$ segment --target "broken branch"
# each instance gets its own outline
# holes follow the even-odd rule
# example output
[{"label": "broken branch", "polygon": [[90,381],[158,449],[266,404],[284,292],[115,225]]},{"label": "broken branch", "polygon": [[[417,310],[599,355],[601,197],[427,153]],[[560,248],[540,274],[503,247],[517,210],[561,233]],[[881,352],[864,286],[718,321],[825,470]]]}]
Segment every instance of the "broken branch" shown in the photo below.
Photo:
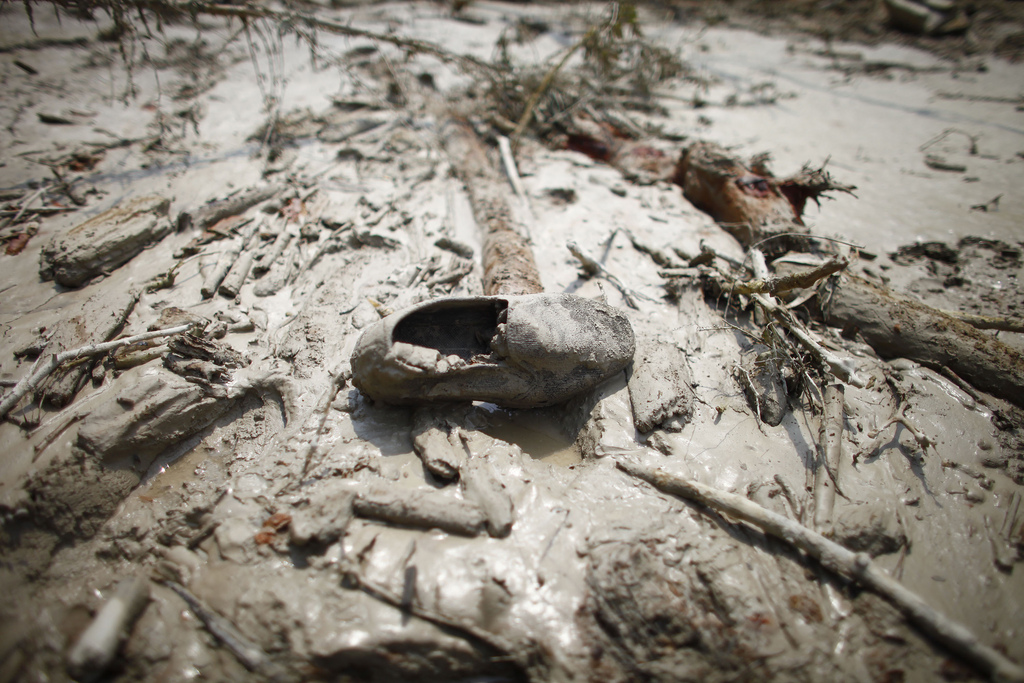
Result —
[{"label": "broken branch", "polygon": [[61,353],[47,356],[45,362],[40,358],[33,367],[28,376],[22,379],[0,403],[0,418],[4,417],[17,403],[25,395],[36,388],[51,373],[63,364],[88,356],[99,355],[125,345],[185,332],[191,328],[191,323],[171,328],[144,333],[130,337],[82,347]]},{"label": "broken branch", "polygon": [[571,254],[579,260],[584,271],[588,275],[601,277],[609,282],[619,290],[626,304],[634,309],[638,309],[637,297],[647,298],[641,294],[629,289],[618,277],[613,274],[604,266],[580,248],[576,242],[571,241],[566,244]]},{"label": "broken branch", "polygon": [[818,267],[806,271],[779,276],[760,277],[754,280],[736,283],[733,289],[734,293],[739,295],[766,294],[776,295],[794,289],[810,288],[820,280],[846,268],[850,264],[848,259],[834,257]]}]

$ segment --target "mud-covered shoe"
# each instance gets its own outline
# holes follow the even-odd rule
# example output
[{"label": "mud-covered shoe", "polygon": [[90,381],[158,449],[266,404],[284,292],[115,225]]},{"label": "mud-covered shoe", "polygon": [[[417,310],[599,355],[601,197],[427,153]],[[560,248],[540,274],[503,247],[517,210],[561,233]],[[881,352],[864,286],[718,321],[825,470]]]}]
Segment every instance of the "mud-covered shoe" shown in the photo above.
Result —
[{"label": "mud-covered shoe", "polygon": [[394,404],[429,404],[445,401],[485,401],[513,409],[554,405],[593,387],[625,368],[634,355],[635,338],[628,320],[620,311],[599,302],[568,294],[535,294],[527,295],[437,299],[395,313],[366,329],[358,340],[352,358],[353,384],[371,398]]}]

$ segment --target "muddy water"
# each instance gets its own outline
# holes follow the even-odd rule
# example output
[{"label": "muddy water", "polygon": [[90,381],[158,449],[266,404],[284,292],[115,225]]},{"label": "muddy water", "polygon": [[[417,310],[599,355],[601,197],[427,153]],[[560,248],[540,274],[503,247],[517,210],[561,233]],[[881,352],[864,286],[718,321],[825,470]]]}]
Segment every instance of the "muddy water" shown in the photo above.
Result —
[{"label": "muddy water", "polygon": [[538,416],[535,411],[504,411],[498,410],[488,416],[488,424],[480,431],[494,438],[519,446],[525,454],[536,460],[552,465],[566,467],[582,463],[582,455],[574,440],[565,436],[563,428],[556,419],[549,416]]}]

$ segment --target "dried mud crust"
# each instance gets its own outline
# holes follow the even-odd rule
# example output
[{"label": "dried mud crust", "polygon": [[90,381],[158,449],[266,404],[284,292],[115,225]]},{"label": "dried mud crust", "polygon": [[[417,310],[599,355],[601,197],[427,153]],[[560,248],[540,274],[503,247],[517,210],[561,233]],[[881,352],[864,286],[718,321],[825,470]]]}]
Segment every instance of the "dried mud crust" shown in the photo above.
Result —
[{"label": "dried mud crust", "polygon": [[853,0],[841,2],[825,2],[821,0],[783,0],[772,2],[760,0],[724,0],[708,3],[685,0],[670,0],[661,4],[671,9],[677,20],[698,20],[712,25],[721,24],[774,34],[801,33],[828,40],[856,42],[872,45],[891,43],[919,48],[950,59],[992,54],[1016,63],[1024,57],[1024,7],[1021,3],[998,0],[979,0],[957,4],[964,8],[970,21],[970,27],[965,33],[942,36],[921,36],[908,34],[890,26],[883,3],[876,0]]}]

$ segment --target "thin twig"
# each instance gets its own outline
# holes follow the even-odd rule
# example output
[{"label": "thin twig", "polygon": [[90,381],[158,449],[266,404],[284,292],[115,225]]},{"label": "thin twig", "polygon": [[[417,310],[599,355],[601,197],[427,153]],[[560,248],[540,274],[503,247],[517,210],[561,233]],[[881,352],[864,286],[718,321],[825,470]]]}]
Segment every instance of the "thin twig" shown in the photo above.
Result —
[{"label": "thin twig", "polygon": [[825,348],[810,335],[788,310],[769,301],[764,295],[756,294],[752,297],[780,321],[798,341],[822,362],[827,365],[836,377],[848,383],[860,388],[867,386],[867,382],[857,374],[858,364],[851,358],[842,358]]},{"label": "thin twig", "polygon": [[522,135],[532,119],[534,111],[542,96],[550,87],[558,73],[562,69],[572,56],[596,36],[598,31],[598,27],[592,27],[583,37],[566,52],[562,59],[550,68],[537,88],[531,95],[517,124],[511,136],[511,144],[513,148],[517,148]]},{"label": "thin twig", "polygon": [[176,582],[164,579],[162,583],[179,596],[213,636],[230,650],[231,652],[246,669],[263,676],[274,682],[296,680],[298,677],[288,670],[272,661],[259,645],[251,641],[245,636],[228,620],[215,612],[184,587]]},{"label": "thin twig", "polygon": [[650,297],[629,289],[619,278],[610,272],[600,263],[581,249],[576,242],[571,241],[566,244],[569,250],[581,263],[583,270],[589,275],[602,277],[612,284],[622,293],[625,303],[633,309],[638,309],[637,296],[651,301]]},{"label": "thin twig", "polygon": [[[882,426],[868,434],[868,438],[876,439],[891,426],[899,424],[905,427],[915,439],[922,450],[926,452],[929,446],[934,447],[934,441],[929,437],[921,432],[904,414],[911,405],[905,402],[898,406],[894,413]],[[874,448],[869,452],[873,452]]]},{"label": "thin twig", "polygon": [[846,268],[849,264],[849,260],[845,258],[833,258],[818,267],[808,270],[783,276],[764,276],[750,281],[736,283],[733,289],[734,294],[747,295],[758,293],[775,295],[792,290],[811,287],[820,280]]},{"label": "thin twig", "polygon": [[[242,18],[242,19],[269,18],[284,26],[304,24],[308,27],[346,36],[366,38],[370,40],[391,44],[414,53],[430,54],[444,62],[465,64],[489,73],[498,72],[498,67],[470,55],[458,55],[430,42],[402,37],[395,34],[383,34],[320,18],[313,14],[290,11],[280,11],[251,4],[243,5],[230,5],[195,2],[181,6],[188,12]],[[171,9],[171,5],[159,3],[161,8]]]},{"label": "thin twig", "polygon": [[20,399],[33,390],[55,370],[65,363],[89,356],[100,355],[125,345],[184,332],[191,328],[192,324],[185,324],[176,327],[153,331],[129,337],[98,344],[85,346],[58,354],[50,355],[37,361],[28,375],[20,381],[14,388],[0,403],[0,418],[4,418]]},{"label": "thin twig", "polygon": [[667,493],[695,501],[715,510],[750,523],[813,557],[826,568],[861,584],[885,598],[930,636],[956,652],[979,668],[993,680],[1024,682],[1024,669],[994,649],[982,643],[965,627],[932,608],[919,596],[901,584],[872,562],[869,555],[851,551],[793,520],[766,509],[744,497],[719,490],[632,462],[618,461],[619,468]]}]

